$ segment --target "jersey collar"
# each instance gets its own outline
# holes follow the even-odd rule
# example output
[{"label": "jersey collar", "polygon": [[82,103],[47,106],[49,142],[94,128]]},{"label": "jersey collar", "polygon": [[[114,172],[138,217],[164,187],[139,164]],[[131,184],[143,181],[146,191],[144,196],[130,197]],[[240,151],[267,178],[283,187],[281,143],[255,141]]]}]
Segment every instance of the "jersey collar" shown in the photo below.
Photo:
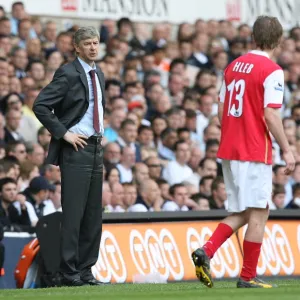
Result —
[{"label": "jersey collar", "polygon": [[250,52],[250,53],[258,55],[261,55],[266,57],[269,58],[268,52],[267,54],[265,51],[259,50],[253,50],[251,51]]}]

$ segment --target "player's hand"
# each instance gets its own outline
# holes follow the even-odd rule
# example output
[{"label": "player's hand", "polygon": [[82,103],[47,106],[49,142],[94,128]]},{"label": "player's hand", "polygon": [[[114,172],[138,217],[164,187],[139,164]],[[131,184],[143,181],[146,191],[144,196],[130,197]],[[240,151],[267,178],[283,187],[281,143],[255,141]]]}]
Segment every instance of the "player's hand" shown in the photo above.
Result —
[{"label": "player's hand", "polygon": [[286,164],[285,173],[287,175],[291,174],[295,167],[295,159],[293,154],[290,150],[288,151],[283,153],[283,158]]},{"label": "player's hand", "polygon": [[78,134],[73,133],[68,131],[64,136],[63,139],[69,143],[72,144],[76,152],[77,150],[78,152],[78,146],[80,146],[82,148],[87,145],[87,142],[85,141],[87,138],[86,136]]}]

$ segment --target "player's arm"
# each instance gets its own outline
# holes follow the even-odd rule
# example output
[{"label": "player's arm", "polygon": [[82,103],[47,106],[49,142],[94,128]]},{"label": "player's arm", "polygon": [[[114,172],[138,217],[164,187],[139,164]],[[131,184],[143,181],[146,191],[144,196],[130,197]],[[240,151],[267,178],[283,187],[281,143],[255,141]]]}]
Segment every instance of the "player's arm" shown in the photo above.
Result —
[{"label": "player's arm", "polygon": [[224,108],[224,104],[226,91],[226,85],[225,80],[223,80],[219,95],[218,112],[218,116],[220,124],[221,126],[222,124],[222,120]]},{"label": "player's arm", "polygon": [[280,112],[280,108],[282,104],[283,98],[284,75],[282,70],[277,70],[269,75],[266,79],[264,83],[265,92],[264,93],[264,114],[267,125],[270,131],[279,145],[283,152],[283,158],[286,163],[286,169],[285,171],[287,175],[294,170],[295,164],[295,160],[290,148],[288,141],[285,135],[282,123]]}]

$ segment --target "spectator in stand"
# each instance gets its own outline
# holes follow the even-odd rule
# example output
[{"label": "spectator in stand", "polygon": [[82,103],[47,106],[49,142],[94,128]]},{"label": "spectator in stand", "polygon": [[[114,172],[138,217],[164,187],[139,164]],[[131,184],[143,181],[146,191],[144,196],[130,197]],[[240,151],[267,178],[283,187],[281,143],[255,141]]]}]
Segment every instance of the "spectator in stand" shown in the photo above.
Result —
[{"label": "spectator in stand", "polygon": [[106,144],[106,145],[104,149],[104,157],[103,155],[104,160],[104,164],[106,168],[108,168],[114,166],[120,162],[121,156],[121,149],[120,145],[114,142]]},{"label": "spectator in stand", "polygon": [[287,205],[285,208],[292,209],[299,209],[300,207],[300,183],[295,183],[292,188],[292,192],[293,194],[292,199]]},{"label": "spectator in stand", "polygon": [[148,168],[149,172],[149,177],[155,181],[161,178],[162,171],[162,167],[161,162],[157,157],[153,157],[151,156],[147,158],[145,162]]},{"label": "spectator in stand", "polygon": [[6,153],[7,155],[16,157],[20,163],[21,163],[25,162],[27,158],[27,154],[26,147],[24,143],[20,141],[12,141],[6,144]]},{"label": "spectator in stand", "polygon": [[292,197],[292,187],[290,183],[288,181],[288,176],[285,174],[284,169],[285,171],[285,166],[283,165],[275,165],[273,168],[274,177],[273,179],[273,183],[279,185],[283,185],[285,189],[285,197],[284,206],[286,206],[288,204]]},{"label": "spectator in stand", "polygon": [[111,187],[112,196],[111,197],[111,204],[106,206],[106,211],[109,212],[123,212],[125,211],[124,204],[124,189],[121,183],[115,182]]},{"label": "spectator in stand", "polygon": [[199,190],[199,192],[207,197],[210,197],[211,195],[211,187],[214,180],[214,177],[211,175],[206,175],[208,176],[203,176],[200,181]]},{"label": "spectator in stand", "polygon": [[45,206],[44,211],[44,215],[47,215],[58,211],[62,212],[61,201],[61,182],[59,181],[55,181],[57,182],[54,182],[49,191],[49,199],[44,201]]},{"label": "spectator in stand", "polygon": [[201,193],[199,193],[192,196],[191,199],[197,203],[197,206],[192,209],[198,211],[203,211],[210,210],[209,199],[207,196]]},{"label": "spectator in stand", "polygon": [[130,212],[137,212],[156,211],[160,211],[162,202],[161,193],[159,187],[155,181],[151,179],[147,179],[141,183],[138,189],[139,193],[139,197],[137,199],[136,203],[127,210]]},{"label": "spectator in stand", "polygon": [[18,189],[21,193],[22,192],[27,188],[28,188],[29,184],[33,178],[40,176],[40,173],[38,167],[31,162],[27,160],[28,161],[21,162],[20,167],[20,175],[18,179]]},{"label": "spectator in stand", "polygon": [[131,148],[134,152],[136,159],[137,162],[141,161],[141,159],[140,146],[136,143],[137,133],[137,127],[135,123],[131,120],[127,119],[121,123],[121,125],[118,138],[117,137],[117,142],[121,147],[122,148],[126,146]]},{"label": "spectator in stand", "polygon": [[5,231],[14,231],[18,232],[25,231],[29,231],[31,226],[29,215],[27,209],[27,207],[24,202],[20,202],[20,213],[18,210],[13,204],[16,201],[18,201],[17,184],[15,180],[9,177],[5,177],[0,180],[0,222],[3,227]]},{"label": "spectator in stand", "polygon": [[174,147],[175,151],[175,155],[176,159],[173,161],[168,162],[167,166],[164,168],[163,173],[163,178],[168,181],[169,184],[172,185],[177,183],[181,183],[189,178],[193,175],[193,171],[192,170],[187,164],[190,158],[190,154],[191,154],[189,145],[185,142],[180,140],[180,141],[176,142]]},{"label": "spectator in stand", "polygon": [[272,197],[272,201],[275,207],[275,209],[281,209],[285,208],[284,201],[285,203],[285,189],[283,185],[280,185],[276,184],[273,189]]},{"label": "spectator in stand", "polygon": [[188,193],[187,189],[184,184],[179,183],[171,186],[169,190],[169,195],[170,193],[171,198],[169,201],[165,201],[163,205],[162,206],[162,211],[188,211],[189,209],[187,205],[189,200]]},{"label": "spectator in stand", "polygon": [[43,148],[46,154],[48,154],[49,147],[51,139],[51,135],[49,131],[44,127],[43,126],[38,130],[37,135],[37,140],[38,144],[40,144]]},{"label": "spectator in stand", "polygon": [[31,144],[33,145],[28,145],[27,150],[27,157],[29,161],[30,161],[37,166],[40,167],[44,164],[45,158],[45,152],[42,146],[38,144]]},{"label": "spectator in stand", "polygon": [[112,187],[114,183],[120,183],[120,172],[118,168],[114,166],[111,166],[113,167],[107,169],[106,172],[105,177],[105,181],[108,182],[109,186]]},{"label": "spectator in stand", "polygon": [[175,160],[175,154],[173,150],[178,138],[176,130],[169,128],[167,128],[161,132],[161,141],[162,142],[158,143],[158,150],[159,156],[163,159],[170,161]]},{"label": "spectator in stand", "polygon": [[108,141],[109,142],[114,142],[118,140],[119,136],[119,132],[121,128],[121,126],[126,117],[126,113],[124,110],[120,109],[114,109],[116,110],[112,110],[109,114],[109,125],[105,128],[104,135]]},{"label": "spectator in stand", "polygon": [[21,112],[13,108],[6,111],[5,116],[6,125],[4,129],[5,131],[4,141],[7,143],[9,142],[22,141],[24,140],[22,136],[19,134],[18,129],[20,127],[21,117]]},{"label": "spectator in stand", "polygon": [[54,184],[56,182],[60,182],[61,180],[61,174],[60,169],[58,166],[49,164],[47,164],[43,166],[43,170],[42,174],[47,180],[50,184]]},{"label": "spectator in stand", "polygon": [[[26,198],[27,202],[31,203],[34,208],[37,217],[40,218],[45,215],[44,210],[49,208],[46,208],[46,205],[49,205],[49,203],[44,201],[49,198],[49,192],[52,188],[52,187],[49,183],[44,177],[40,176],[36,177],[35,177],[30,181],[29,186],[23,193],[23,194]],[[50,205],[53,206],[52,202]]]},{"label": "spectator in stand", "polygon": [[117,164],[117,167],[120,173],[120,182],[122,183],[127,182],[131,182],[133,179],[132,167],[133,167],[136,161],[136,159],[134,151],[131,147],[127,146],[122,149],[122,154],[121,159],[119,164]]},{"label": "spectator in stand", "polygon": [[124,195],[124,201],[123,201],[126,211],[128,211],[128,209],[136,203],[137,197],[137,187],[135,184],[131,183],[123,183]]},{"label": "spectator in stand", "polygon": [[138,186],[144,181],[148,179],[149,179],[149,171],[148,167],[145,163],[139,162],[135,164],[132,169],[133,175],[133,180],[137,185]]},{"label": "spectator in stand", "polygon": [[227,204],[227,196],[225,188],[224,179],[221,177],[216,177],[212,183],[211,188],[211,196],[209,206],[210,204],[210,209],[225,209]]}]

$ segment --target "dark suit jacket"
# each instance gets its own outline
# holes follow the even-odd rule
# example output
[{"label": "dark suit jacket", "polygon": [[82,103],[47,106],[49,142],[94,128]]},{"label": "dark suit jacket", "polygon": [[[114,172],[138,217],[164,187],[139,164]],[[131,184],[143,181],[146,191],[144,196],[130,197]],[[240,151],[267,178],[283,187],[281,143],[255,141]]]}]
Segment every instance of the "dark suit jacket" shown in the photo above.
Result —
[{"label": "dark suit jacket", "polygon": [[193,53],[189,59],[188,58],[187,64],[197,67],[201,69],[210,69],[212,67],[212,63],[209,57],[207,55],[208,59],[208,62],[204,64],[203,64],[199,61],[197,59],[194,55]]},{"label": "dark suit jacket", "polygon": [[[78,59],[75,59],[74,61],[61,67],[57,70],[51,83],[44,88],[40,93],[33,106],[33,111],[41,123],[48,129],[52,136],[46,163],[58,165],[62,139],[68,129],[79,122],[87,111],[89,104],[89,91],[88,84],[85,72]],[[96,72],[99,79],[102,92],[102,97],[103,113],[105,109],[105,87],[105,81],[103,72],[97,67]]]}]

